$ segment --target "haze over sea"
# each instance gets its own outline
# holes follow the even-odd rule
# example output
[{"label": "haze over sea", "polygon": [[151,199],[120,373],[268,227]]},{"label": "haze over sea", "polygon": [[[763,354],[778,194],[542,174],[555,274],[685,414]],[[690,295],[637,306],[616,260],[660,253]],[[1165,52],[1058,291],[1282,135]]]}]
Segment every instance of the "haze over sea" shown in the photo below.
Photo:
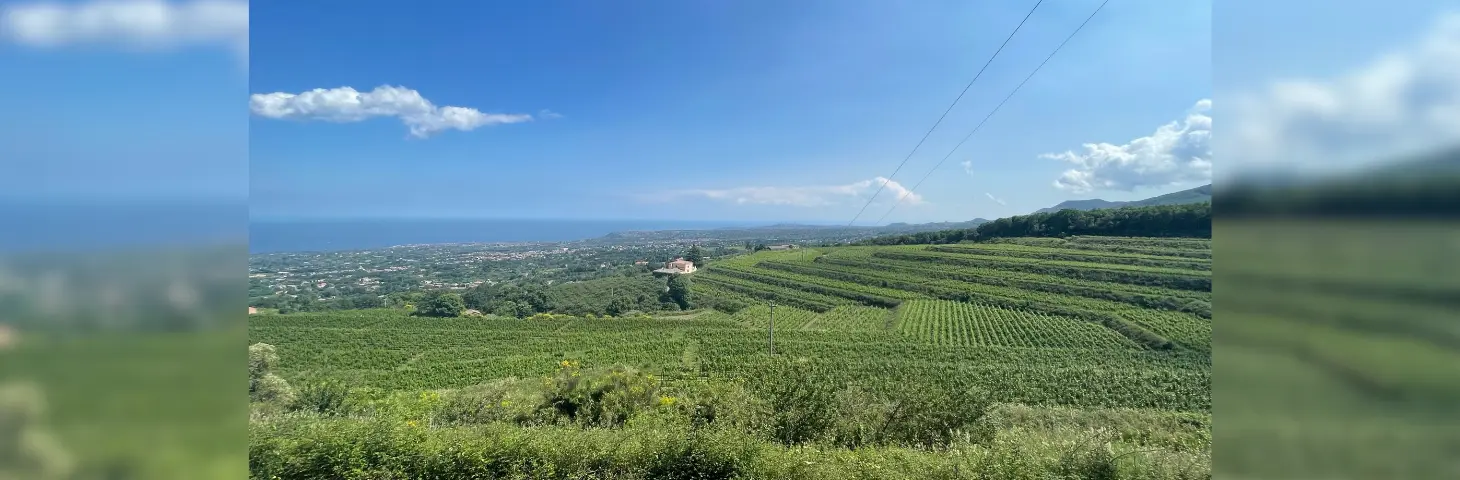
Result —
[{"label": "haze over sea", "polygon": [[254,219],[249,222],[249,253],[360,250],[414,244],[525,242],[553,242],[589,239],[615,232],[639,230],[706,229],[764,225],[764,222],[632,220],[508,219],[407,219],[271,220]]}]

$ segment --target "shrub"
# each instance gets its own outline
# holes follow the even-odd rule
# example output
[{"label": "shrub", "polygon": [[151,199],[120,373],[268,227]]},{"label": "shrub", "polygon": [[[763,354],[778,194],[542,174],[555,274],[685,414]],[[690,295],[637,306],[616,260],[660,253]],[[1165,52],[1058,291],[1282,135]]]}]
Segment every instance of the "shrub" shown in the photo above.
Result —
[{"label": "shrub", "polygon": [[460,389],[444,395],[442,406],[436,417],[439,422],[450,425],[486,424],[496,422],[508,422],[524,425],[546,423],[551,419],[536,416],[544,393],[529,382],[513,379],[505,379],[487,384]]},{"label": "shrub", "polygon": [[751,433],[765,433],[768,429],[769,405],[746,389],[745,384],[738,382],[717,382],[692,386],[674,403],[674,408],[689,421],[690,425],[697,428],[709,427],[728,428]]},{"label": "shrub", "polygon": [[636,413],[653,408],[658,404],[659,382],[651,375],[642,374],[632,369],[618,367],[602,370],[583,370],[577,362],[563,360],[556,376],[543,379],[543,397],[539,410],[551,412],[556,421],[588,427],[613,427],[622,425]]},{"label": "shrub", "polygon": [[350,389],[344,384],[336,380],[325,380],[325,381],[307,384],[300,390],[292,406],[293,410],[330,415],[339,415],[347,413],[346,409],[350,396]]},{"label": "shrub", "polygon": [[792,361],[778,364],[772,368],[771,376],[763,377],[765,381],[759,383],[761,394],[768,401],[771,414],[770,427],[772,438],[786,445],[804,444],[824,437],[836,420],[835,391],[832,384],[814,363]]}]

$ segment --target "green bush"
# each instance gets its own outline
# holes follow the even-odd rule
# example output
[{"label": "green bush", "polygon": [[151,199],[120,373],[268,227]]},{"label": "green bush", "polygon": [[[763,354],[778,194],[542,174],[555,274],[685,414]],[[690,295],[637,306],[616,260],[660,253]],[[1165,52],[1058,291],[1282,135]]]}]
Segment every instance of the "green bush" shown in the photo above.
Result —
[{"label": "green bush", "polygon": [[538,414],[544,395],[540,385],[535,385],[531,382],[513,379],[504,379],[487,384],[461,389],[444,395],[442,407],[436,417],[440,423],[448,425],[466,425],[505,422],[523,425],[531,425],[551,422],[551,417],[543,417]]},{"label": "green bush", "polygon": [[466,479],[497,478],[526,479],[708,479],[733,478],[844,479],[947,479],[972,478],[1015,479],[1121,479],[1210,478],[1210,456],[1159,453],[1108,444],[1102,438],[1077,431],[1004,431],[987,445],[957,442],[947,450],[870,447],[852,450],[814,445],[787,447],[733,430],[633,421],[616,430],[569,427],[523,427],[501,424],[433,428],[399,421],[295,417],[259,421],[250,425],[250,477],[255,479],[294,478],[374,479],[397,478]]},{"label": "green bush", "polygon": [[790,361],[773,367],[771,375],[760,382],[761,394],[769,403],[771,417],[770,427],[772,438],[786,445],[798,445],[821,439],[826,436],[836,419],[837,413],[834,402],[836,393],[833,383],[825,381],[817,365],[809,362]]},{"label": "green bush", "polygon": [[769,404],[751,393],[742,382],[727,382],[701,383],[687,388],[681,397],[667,397],[672,405],[693,427],[700,428],[708,427],[725,428],[756,434],[764,434],[768,432]]},{"label": "green bush", "polygon": [[292,410],[331,415],[341,415],[347,413],[346,408],[350,398],[350,390],[346,384],[336,380],[326,380],[320,382],[310,383],[301,388],[292,406]]},{"label": "green bush", "polygon": [[564,360],[560,365],[562,369],[554,376],[543,380],[544,389],[543,402],[539,408],[553,413],[556,421],[588,427],[613,427],[622,425],[637,412],[654,408],[659,402],[659,382],[651,375],[642,374],[632,369],[617,367],[601,370],[583,370],[577,362]]}]

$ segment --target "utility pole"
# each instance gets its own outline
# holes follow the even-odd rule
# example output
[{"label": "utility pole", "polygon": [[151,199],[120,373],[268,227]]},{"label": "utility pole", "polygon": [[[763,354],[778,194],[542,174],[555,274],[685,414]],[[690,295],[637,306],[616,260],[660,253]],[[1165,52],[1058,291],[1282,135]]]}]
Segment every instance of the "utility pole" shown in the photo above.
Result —
[{"label": "utility pole", "polygon": [[774,355],[773,330],[774,332],[774,311],[775,305],[774,301],[770,301],[770,320],[768,332],[768,341],[769,351],[771,355]]}]

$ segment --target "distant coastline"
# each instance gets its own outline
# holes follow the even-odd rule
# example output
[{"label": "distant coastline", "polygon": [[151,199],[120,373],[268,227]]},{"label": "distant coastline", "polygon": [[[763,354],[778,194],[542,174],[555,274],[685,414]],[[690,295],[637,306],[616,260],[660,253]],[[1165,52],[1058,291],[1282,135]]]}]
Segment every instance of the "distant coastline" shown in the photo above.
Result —
[{"label": "distant coastline", "polygon": [[794,243],[809,241],[849,241],[877,234],[906,233],[974,227],[988,220],[976,219],[965,222],[946,222],[919,224],[895,224],[884,226],[852,226],[815,223],[724,221],[511,219],[410,219],[342,220],[254,220],[250,222],[250,253],[320,252],[376,249],[404,246],[466,244],[502,244],[583,242],[595,244],[696,241],[709,238],[738,241],[778,241]]},{"label": "distant coastline", "polygon": [[772,222],[619,220],[517,219],[318,219],[281,219],[249,221],[250,254],[292,252],[361,250],[407,245],[438,244],[564,242],[590,239],[625,231],[697,230],[761,226]]}]

